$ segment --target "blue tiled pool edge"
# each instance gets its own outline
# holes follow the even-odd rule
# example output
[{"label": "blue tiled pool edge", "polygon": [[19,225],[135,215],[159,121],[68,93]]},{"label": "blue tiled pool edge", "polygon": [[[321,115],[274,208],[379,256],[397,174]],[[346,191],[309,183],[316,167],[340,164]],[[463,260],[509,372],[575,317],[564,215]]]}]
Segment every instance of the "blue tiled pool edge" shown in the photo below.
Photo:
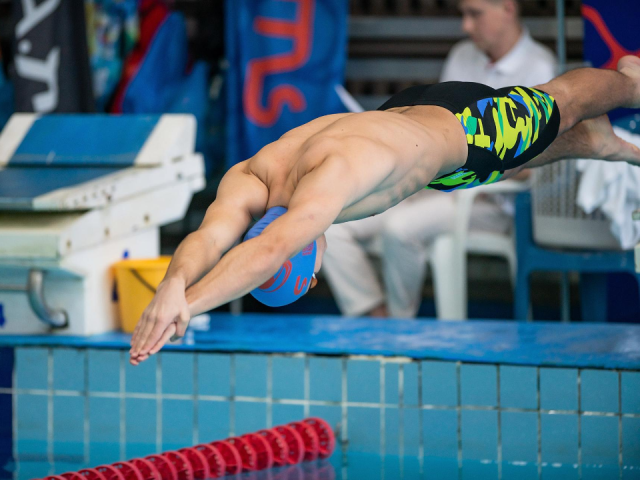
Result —
[{"label": "blue tiled pool edge", "polygon": [[[195,331],[192,342],[166,346],[165,351],[285,353],[304,353],[320,355],[364,355],[471,362],[476,363],[639,370],[640,366],[640,325],[618,324],[567,324],[544,322],[525,323],[504,321],[484,321],[454,322],[355,319],[327,316],[274,315],[250,314],[235,317],[229,314],[213,314],[210,331]],[[88,337],[0,335],[0,346],[51,346],[102,349],[129,349],[129,336],[118,332]]]}]

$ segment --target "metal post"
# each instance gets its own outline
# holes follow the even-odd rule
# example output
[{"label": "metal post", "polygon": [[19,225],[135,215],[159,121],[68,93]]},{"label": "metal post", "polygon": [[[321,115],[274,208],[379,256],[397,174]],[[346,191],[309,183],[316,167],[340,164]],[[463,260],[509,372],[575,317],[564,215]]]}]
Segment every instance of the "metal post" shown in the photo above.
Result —
[{"label": "metal post", "polygon": [[566,28],[565,0],[556,0],[556,11],[557,33],[556,45],[558,61],[558,73],[560,74],[565,72],[567,59],[566,58]]},{"label": "metal post", "polygon": [[44,277],[45,273],[41,270],[33,269],[29,271],[27,285],[20,285],[0,284],[0,291],[5,292],[26,292],[28,300],[33,312],[40,320],[53,329],[60,329],[69,327],[69,321],[67,312],[62,309],[51,308],[46,302],[44,294]]},{"label": "metal post", "polygon": [[237,298],[239,299],[232,300],[230,303],[230,311],[232,315],[237,316],[242,314],[243,312],[243,303],[242,298]]},{"label": "metal post", "polygon": [[569,274],[566,272],[562,272],[561,275],[561,321],[565,323],[570,322],[570,283]]}]

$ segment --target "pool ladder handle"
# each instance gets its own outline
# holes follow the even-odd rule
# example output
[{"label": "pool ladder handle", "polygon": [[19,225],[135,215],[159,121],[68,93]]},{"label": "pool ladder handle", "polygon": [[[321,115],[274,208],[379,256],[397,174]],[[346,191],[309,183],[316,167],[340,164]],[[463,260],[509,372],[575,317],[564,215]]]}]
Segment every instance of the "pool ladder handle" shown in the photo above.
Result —
[{"label": "pool ladder handle", "polygon": [[29,303],[33,311],[38,318],[52,329],[60,329],[68,327],[69,323],[67,312],[63,309],[56,309],[47,305],[44,295],[44,271],[32,268],[29,272],[27,286],[17,285],[10,285],[0,284],[0,291],[15,291],[19,292],[23,291],[27,293]]}]

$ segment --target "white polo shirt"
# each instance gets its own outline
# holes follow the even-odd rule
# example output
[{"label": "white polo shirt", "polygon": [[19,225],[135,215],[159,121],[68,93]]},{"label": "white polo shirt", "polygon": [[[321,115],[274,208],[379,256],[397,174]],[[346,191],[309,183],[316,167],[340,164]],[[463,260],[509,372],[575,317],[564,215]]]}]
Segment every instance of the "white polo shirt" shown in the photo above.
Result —
[{"label": "white polo shirt", "polygon": [[467,81],[480,83],[496,88],[514,85],[519,85],[531,87],[547,82],[556,75],[556,57],[550,49],[534,40],[527,29],[523,28],[521,37],[512,49],[497,62],[491,63],[487,55],[477,48],[471,40],[465,40],[458,43],[453,47],[447,57],[441,76],[440,81]]}]

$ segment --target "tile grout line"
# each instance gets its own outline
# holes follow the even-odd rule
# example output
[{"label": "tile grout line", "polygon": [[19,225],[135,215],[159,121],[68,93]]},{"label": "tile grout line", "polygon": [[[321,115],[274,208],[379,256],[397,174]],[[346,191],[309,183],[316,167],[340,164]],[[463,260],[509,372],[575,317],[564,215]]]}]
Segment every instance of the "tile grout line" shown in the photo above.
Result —
[{"label": "tile grout line", "polygon": [[[524,413],[541,413],[547,415],[575,415],[579,413],[583,416],[604,417],[640,418],[640,414],[632,413],[622,413],[594,411],[560,410],[551,410],[527,408],[506,407],[500,409],[501,412]],[[226,402],[233,401],[249,403],[267,403],[267,397],[199,395],[197,400],[209,402]],[[0,388],[0,394],[24,394],[38,396],[45,396],[49,394],[48,390],[38,389],[18,389]],[[456,406],[428,404],[419,406],[415,405],[403,405],[404,409],[450,411],[457,410]],[[376,408],[399,408],[397,404],[385,404],[361,402],[346,402],[347,407]],[[498,411],[497,406],[477,405],[463,405],[459,408],[463,411]],[[119,398],[123,396],[118,392],[110,392],[90,391],[88,396],[96,398]],[[155,400],[157,395],[153,393],[137,393],[132,392],[123,394],[125,398]],[[195,397],[191,394],[173,394],[167,393],[162,395],[162,399],[193,401]],[[272,399],[274,404],[295,405],[305,406],[305,399]],[[81,391],[52,390],[54,396],[83,397],[85,392]],[[309,400],[309,405],[324,406],[341,406],[343,402],[337,401]]]},{"label": "tile grout line", "polygon": [[84,460],[85,464],[89,464],[90,460],[90,418],[89,375],[89,350],[85,348],[84,355],[84,385],[85,389],[84,396],[84,409],[85,407],[84,416]]},{"label": "tile grout line", "polygon": [[462,472],[462,426],[461,392],[461,362],[456,362],[456,385],[457,403],[456,407],[457,415],[457,445],[458,449],[457,453],[458,467],[458,478],[461,478]]},{"label": "tile grout line", "polygon": [[418,404],[420,408],[420,412],[418,420],[419,426],[419,471],[421,479],[424,474],[424,458],[425,454],[424,437],[423,433],[424,431],[424,415],[422,412],[423,408],[423,389],[422,362],[417,362],[418,384]]},{"label": "tile grout line", "polygon": [[348,439],[348,413],[347,406],[348,400],[347,367],[347,357],[343,357],[341,360],[341,385],[342,389],[341,396],[341,405],[342,423],[341,427],[342,453],[342,476],[344,480],[348,480],[348,465],[347,461]]},{"label": "tile grout line", "polygon": [[51,347],[47,349],[47,383],[48,387],[47,404],[47,411],[48,415],[47,424],[47,456],[50,467],[49,471],[52,476],[54,472],[53,461],[54,460],[53,449],[54,426],[53,419],[54,410],[53,405],[53,350]]},{"label": "tile grout line", "polygon": [[503,455],[502,446],[502,421],[501,398],[501,376],[500,365],[496,363],[496,377],[497,387],[496,392],[497,396],[496,401],[497,399],[497,457],[498,479],[502,480],[503,473],[502,468],[502,459]]},{"label": "tile grout line", "polygon": [[235,364],[236,356],[235,354],[230,354],[230,386],[229,409],[229,436],[235,436],[235,396],[236,374]]},{"label": "tile grout line", "polygon": [[18,434],[18,395],[16,386],[17,384],[17,354],[18,349],[17,348],[13,350],[13,357],[14,359],[12,373],[12,391],[13,389],[12,396],[13,415],[12,422],[12,433],[14,441],[12,447],[12,452],[14,460],[16,463],[16,467],[14,475],[15,480],[19,479],[20,467],[21,462],[18,461],[18,443],[19,439]]},{"label": "tile grout line", "polygon": [[[386,446],[386,440],[385,409],[384,407],[386,395],[385,394],[386,370],[384,362],[380,361],[379,364],[379,391],[380,409],[379,413],[380,417],[380,435],[379,446],[381,457],[384,459]],[[385,480],[385,462],[381,461],[381,480]]]},{"label": "tile grout line", "polygon": [[405,444],[404,439],[404,367],[401,363],[398,367],[398,392],[399,436],[399,444],[400,470],[400,480],[404,480],[404,448]]},{"label": "tile grout line", "polygon": [[581,369],[577,368],[577,391],[578,401],[577,430],[577,437],[578,447],[577,451],[578,471],[578,478],[582,478],[582,411],[581,413],[582,408],[581,377]]},{"label": "tile grout line", "polygon": [[304,377],[303,381],[304,397],[304,414],[305,418],[310,417],[310,363],[310,359],[308,355],[304,353]]},{"label": "tile grout line", "polygon": [[537,397],[537,445],[538,449],[537,453],[538,473],[538,479],[541,480],[542,476],[542,462],[541,439],[541,382],[540,367],[536,367],[536,373],[537,377],[536,379],[537,387],[536,391]]},{"label": "tile grout line", "polygon": [[156,375],[156,452],[162,452],[163,437],[162,410],[162,358],[163,354],[156,355],[156,367],[155,371]]},{"label": "tile grout line", "polygon": [[623,478],[624,463],[623,462],[623,426],[622,417],[623,419],[622,410],[622,373],[618,369],[618,409],[619,413],[618,422],[618,440],[619,450],[618,454],[619,476],[620,480],[624,479]]},{"label": "tile grout line", "polygon": [[266,380],[267,386],[266,411],[266,422],[267,428],[271,428],[273,424],[273,355],[267,355],[267,376]]},{"label": "tile grout line", "polygon": [[199,360],[200,354],[194,354],[193,357],[193,425],[193,432],[192,441],[193,445],[199,444],[199,390]]},{"label": "tile grout line", "polygon": [[126,378],[125,357],[125,353],[123,350],[120,354],[120,377],[119,381],[120,385],[120,454],[120,460],[124,460],[126,457],[126,397],[125,393],[126,387]]},{"label": "tile grout line", "polygon": [[[346,446],[348,441],[348,434],[347,427],[348,415],[347,408],[348,398],[347,371],[347,361],[344,357],[341,362],[342,366],[341,378],[342,388],[341,399],[342,427],[341,431],[342,435],[343,446]],[[346,450],[344,453],[346,454]]]}]

